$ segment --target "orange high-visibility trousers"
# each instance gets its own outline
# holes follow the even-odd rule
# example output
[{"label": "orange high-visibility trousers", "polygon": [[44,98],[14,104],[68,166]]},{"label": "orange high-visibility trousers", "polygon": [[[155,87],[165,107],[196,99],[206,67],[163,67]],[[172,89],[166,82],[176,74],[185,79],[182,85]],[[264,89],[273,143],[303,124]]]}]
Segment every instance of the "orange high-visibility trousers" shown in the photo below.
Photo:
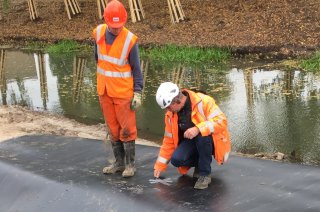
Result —
[{"label": "orange high-visibility trousers", "polygon": [[130,109],[131,102],[131,98],[129,99],[117,98],[113,97],[109,97],[105,91],[104,95],[99,96],[100,106],[102,110],[107,128],[112,141],[117,141],[119,140],[123,142],[131,141],[137,139],[136,117],[135,112]]}]

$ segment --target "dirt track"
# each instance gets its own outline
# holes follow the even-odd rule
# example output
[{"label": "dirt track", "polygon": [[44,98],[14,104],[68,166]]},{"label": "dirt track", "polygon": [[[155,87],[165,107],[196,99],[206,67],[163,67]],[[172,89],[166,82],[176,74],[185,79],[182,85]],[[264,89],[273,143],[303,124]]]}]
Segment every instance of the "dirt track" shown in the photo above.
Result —
[{"label": "dirt track", "polygon": [[[14,138],[26,135],[39,134],[44,134],[77,137],[81,137],[101,140],[105,140],[106,134],[106,130],[104,124],[91,125],[91,126],[83,124],[67,118],[60,116],[51,114],[47,112],[41,112],[31,111],[25,108],[18,106],[6,106],[0,105],[0,142],[8,140]],[[136,143],[141,144],[154,146],[158,145],[156,143],[139,138]]]},{"label": "dirt track", "polygon": [[[141,0],[146,14],[146,20],[133,24],[129,18],[127,27],[139,36],[141,45],[174,43],[180,45],[209,46],[229,47],[238,52],[264,52],[275,51],[283,55],[289,55],[304,54],[307,50],[320,49],[320,0],[251,0],[247,1],[241,0],[230,0],[226,1],[216,0],[182,0],[181,4],[187,17],[186,21],[176,24],[171,24],[166,0]],[[11,0],[10,10],[1,10],[2,14],[0,21],[0,42],[5,43],[11,40],[42,40],[51,42],[63,39],[74,39],[79,41],[92,42],[91,31],[95,26],[103,21],[98,19],[97,5],[95,0],[78,0],[82,13],[69,20],[62,0],[37,0],[37,5],[40,15],[40,19],[34,22],[30,20],[26,1],[18,0]],[[126,8],[129,8],[125,0]]]}]

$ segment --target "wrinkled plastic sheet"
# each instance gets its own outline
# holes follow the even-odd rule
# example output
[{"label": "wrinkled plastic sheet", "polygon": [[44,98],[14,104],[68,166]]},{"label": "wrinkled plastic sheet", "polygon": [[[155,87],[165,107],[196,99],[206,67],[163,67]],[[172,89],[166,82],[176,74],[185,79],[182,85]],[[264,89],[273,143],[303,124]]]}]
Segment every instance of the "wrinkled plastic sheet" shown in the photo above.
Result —
[{"label": "wrinkled plastic sheet", "polygon": [[0,211],[224,211],[320,211],[320,169],[316,167],[232,156],[226,165],[220,166],[213,165],[212,182],[207,190],[198,190],[192,189],[196,179],[192,178],[192,169],[187,176],[180,176],[175,168],[170,165],[167,171],[163,173],[162,179],[153,179],[153,166],[160,148],[137,145],[136,152],[136,163],[137,171],[135,176],[131,178],[122,178],[120,173],[113,175],[103,175],[101,171],[104,165],[113,159],[110,145],[106,145],[101,141],[89,139],[39,135],[41,136],[25,136],[0,143]]}]

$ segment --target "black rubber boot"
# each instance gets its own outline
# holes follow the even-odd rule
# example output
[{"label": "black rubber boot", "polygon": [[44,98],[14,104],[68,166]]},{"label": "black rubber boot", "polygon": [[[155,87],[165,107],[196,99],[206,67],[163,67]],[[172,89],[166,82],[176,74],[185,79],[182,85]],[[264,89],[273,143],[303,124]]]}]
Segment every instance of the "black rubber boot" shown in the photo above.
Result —
[{"label": "black rubber boot", "polygon": [[117,172],[121,172],[125,170],[124,159],[125,155],[123,142],[119,141],[116,142],[112,141],[111,142],[113,151],[115,159],[115,162],[109,166],[103,168],[103,173],[106,174],[113,174]]},{"label": "black rubber boot", "polygon": [[133,141],[123,142],[125,154],[125,169],[122,174],[123,177],[130,177],[134,176],[135,170],[135,141]]}]

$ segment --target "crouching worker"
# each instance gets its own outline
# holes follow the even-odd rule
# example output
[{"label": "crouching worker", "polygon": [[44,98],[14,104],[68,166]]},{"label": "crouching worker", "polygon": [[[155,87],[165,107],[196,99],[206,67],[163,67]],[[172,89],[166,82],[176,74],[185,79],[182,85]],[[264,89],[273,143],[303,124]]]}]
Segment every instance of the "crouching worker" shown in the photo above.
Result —
[{"label": "crouching worker", "polygon": [[97,64],[97,89],[100,104],[109,133],[111,140],[112,149],[116,160],[112,165],[108,166],[103,169],[103,174],[112,174],[116,172],[122,172],[122,177],[132,177],[135,173],[135,141],[137,137],[136,118],[135,110],[141,105],[141,94],[143,87],[143,79],[140,64],[138,46],[137,42],[138,38],[124,26],[127,20],[127,13],[123,4],[117,0],[113,0],[109,2],[104,10],[104,17],[106,24],[101,24],[96,27],[93,32],[93,36],[95,40],[95,57]]},{"label": "crouching worker", "polygon": [[211,164],[213,155],[218,164],[220,165],[227,161],[231,149],[231,145],[227,127],[227,120],[225,115],[219,108],[212,97],[204,94],[185,89],[180,90],[177,85],[170,82],[165,82],[160,85],[156,94],[156,100],[158,104],[162,109],[166,109],[165,120],[165,130],[163,142],[156,162],[154,166],[154,177],[159,178],[161,173],[165,171],[170,160],[173,166],[177,167],[180,174],[185,175],[191,167],[195,167],[193,177],[198,178],[194,187],[196,189],[206,189],[211,182]]}]

